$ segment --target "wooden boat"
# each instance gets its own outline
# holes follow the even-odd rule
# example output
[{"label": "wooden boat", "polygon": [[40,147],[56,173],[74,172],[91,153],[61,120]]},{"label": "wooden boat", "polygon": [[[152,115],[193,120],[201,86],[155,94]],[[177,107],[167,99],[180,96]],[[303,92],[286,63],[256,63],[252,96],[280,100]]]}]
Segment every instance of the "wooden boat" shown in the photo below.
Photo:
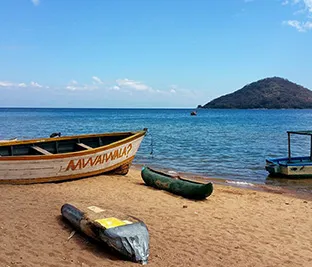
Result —
[{"label": "wooden boat", "polygon": [[146,133],[147,129],[135,132],[123,132],[81,135],[73,136],[64,136],[56,138],[48,138],[2,142],[0,144],[0,183],[27,183],[50,182],[76,179],[110,172],[123,175],[127,174],[130,165]]},{"label": "wooden boat", "polygon": [[[265,169],[269,172],[271,176],[275,176],[293,178],[312,178],[312,131],[287,131],[288,137],[288,157],[276,158],[272,158],[266,159],[266,164]],[[305,135],[310,137],[310,155],[306,156],[292,157],[291,154],[291,135]]]},{"label": "wooden boat", "polygon": [[158,189],[162,189],[181,196],[192,199],[204,199],[212,194],[213,190],[213,186],[210,182],[206,184],[201,183],[194,181],[189,180],[179,177],[171,175],[161,172],[157,171],[145,166],[142,168],[141,175],[146,185],[151,186]]},{"label": "wooden boat", "polygon": [[118,212],[94,206],[84,207],[80,205],[64,204],[61,209],[61,215],[70,222],[74,228],[82,232],[88,236],[108,246],[130,260],[138,263],[147,264],[149,253],[149,235],[148,230],[144,222],[134,217]]}]

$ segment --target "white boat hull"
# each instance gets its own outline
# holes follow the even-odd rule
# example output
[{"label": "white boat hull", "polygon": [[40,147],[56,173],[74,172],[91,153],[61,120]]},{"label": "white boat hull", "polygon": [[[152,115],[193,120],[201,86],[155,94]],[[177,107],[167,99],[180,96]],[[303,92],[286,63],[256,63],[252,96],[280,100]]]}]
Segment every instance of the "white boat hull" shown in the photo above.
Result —
[{"label": "white boat hull", "polygon": [[76,179],[96,175],[118,169],[124,166],[129,167],[145,135],[141,135],[136,138],[131,138],[127,141],[117,143],[113,145],[104,146],[99,148],[72,153],[57,154],[40,156],[40,155],[9,157],[0,157],[0,183],[26,183],[47,182]]}]

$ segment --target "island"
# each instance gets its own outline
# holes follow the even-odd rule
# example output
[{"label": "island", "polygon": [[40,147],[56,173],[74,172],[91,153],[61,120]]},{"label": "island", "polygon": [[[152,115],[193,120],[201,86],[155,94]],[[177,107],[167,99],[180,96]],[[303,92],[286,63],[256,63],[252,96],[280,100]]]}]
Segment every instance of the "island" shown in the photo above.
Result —
[{"label": "island", "polygon": [[197,108],[216,109],[312,109],[312,91],[302,86],[280,77],[269,77],[246,85],[242,88],[232,93],[222,96],[211,101],[204,105],[198,105]]}]

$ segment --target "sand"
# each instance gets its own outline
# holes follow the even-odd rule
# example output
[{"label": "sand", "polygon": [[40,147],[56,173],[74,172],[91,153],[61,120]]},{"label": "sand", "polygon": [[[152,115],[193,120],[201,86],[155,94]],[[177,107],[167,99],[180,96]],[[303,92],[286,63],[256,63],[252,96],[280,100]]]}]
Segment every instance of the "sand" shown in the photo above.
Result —
[{"label": "sand", "polygon": [[127,176],[100,176],[68,182],[52,184],[18,185],[0,185],[1,194],[0,205],[1,214],[0,227],[0,266],[55,267],[80,266],[85,267],[116,266],[141,266],[138,264],[123,260],[107,249],[78,233],[68,240],[73,229],[60,215],[60,209],[63,204],[69,202],[78,202],[88,205],[96,205],[118,210],[142,219],[148,227],[150,235],[150,254],[148,266],[285,266],[312,266],[312,201],[292,197],[287,195],[237,188],[216,184],[212,195],[204,201],[193,201],[145,186],[141,179],[139,170],[132,167]]}]

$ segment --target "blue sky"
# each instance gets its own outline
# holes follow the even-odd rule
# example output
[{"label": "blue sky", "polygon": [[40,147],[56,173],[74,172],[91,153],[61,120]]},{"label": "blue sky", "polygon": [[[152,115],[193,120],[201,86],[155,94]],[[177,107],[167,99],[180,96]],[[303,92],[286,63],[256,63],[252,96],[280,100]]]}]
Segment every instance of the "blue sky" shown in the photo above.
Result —
[{"label": "blue sky", "polygon": [[204,104],[219,96],[233,92],[247,84],[266,77],[280,76],[312,90],[312,0],[141,0],[0,0],[0,107],[93,107],[97,108],[114,107],[195,107],[199,104]]}]

